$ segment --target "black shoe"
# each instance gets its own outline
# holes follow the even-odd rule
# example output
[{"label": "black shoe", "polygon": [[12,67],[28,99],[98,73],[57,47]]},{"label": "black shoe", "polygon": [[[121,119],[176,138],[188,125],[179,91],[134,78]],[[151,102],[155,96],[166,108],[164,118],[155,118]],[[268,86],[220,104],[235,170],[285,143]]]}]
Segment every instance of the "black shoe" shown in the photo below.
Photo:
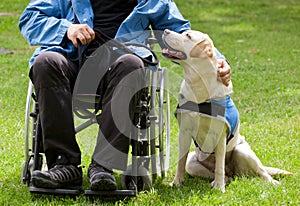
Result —
[{"label": "black shoe", "polygon": [[112,190],[116,190],[117,188],[116,180],[114,176],[111,174],[113,173],[112,171],[105,168],[100,165],[93,163],[89,165],[88,172],[88,176],[90,180],[91,188],[91,190],[98,191],[106,190],[107,191]]},{"label": "black shoe", "polygon": [[32,176],[31,179],[33,186],[38,187],[44,188],[59,189],[63,188],[68,189],[80,189],[82,185],[82,169],[81,167],[77,167],[73,165],[56,165],[56,166],[47,171],[42,171],[36,170],[32,172]]}]

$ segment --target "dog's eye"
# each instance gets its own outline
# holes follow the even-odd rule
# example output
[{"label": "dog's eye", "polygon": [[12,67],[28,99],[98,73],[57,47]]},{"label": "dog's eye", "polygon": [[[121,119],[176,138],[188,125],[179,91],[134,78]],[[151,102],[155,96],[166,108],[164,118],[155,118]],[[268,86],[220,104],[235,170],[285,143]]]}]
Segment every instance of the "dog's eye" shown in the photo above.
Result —
[{"label": "dog's eye", "polygon": [[191,35],[188,33],[186,33],[186,36],[190,39],[191,39]]}]

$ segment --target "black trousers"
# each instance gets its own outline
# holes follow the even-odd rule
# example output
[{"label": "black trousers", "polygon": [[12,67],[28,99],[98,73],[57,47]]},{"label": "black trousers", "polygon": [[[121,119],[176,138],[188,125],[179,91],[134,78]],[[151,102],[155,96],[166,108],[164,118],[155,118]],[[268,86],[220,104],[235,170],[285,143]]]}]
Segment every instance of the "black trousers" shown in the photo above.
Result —
[{"label": "black trousers", "polygon": [[[75,132],[72,107],[72,93],[79,70],[77,62],[71,61],[61,54],[56,52],[44,52],[38,56],[31,69],[29,75],[33,83],[39,104],[40,116],[44,145],[44,151],[46,156],[48,168],[52,167],[56,164],[68,164],[81,165],[81,152],[75,137]],[[130,131],[132,124],[130,120],[135,105],[139,98],[138,91],[145,86],[145,74],[143,62],[137,57],[130,54],[126,54],[117,59],[112,65],[105,76],[106,88],[103,98],[102,107],[102,112],[99,126],[100,128],[98,138],[93,157],[95,161],[110,169],[124,169],[125,163],[125,156],[128,152]],[[107,148],[114,148],[114,151],[107,152]]]}]

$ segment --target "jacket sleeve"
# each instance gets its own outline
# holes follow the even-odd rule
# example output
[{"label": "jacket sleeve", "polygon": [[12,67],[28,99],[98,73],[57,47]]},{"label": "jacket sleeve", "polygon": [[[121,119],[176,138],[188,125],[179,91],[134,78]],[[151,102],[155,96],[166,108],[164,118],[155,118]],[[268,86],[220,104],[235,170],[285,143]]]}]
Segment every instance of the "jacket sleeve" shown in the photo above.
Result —
[{"label": "jacket sleeve", "polygon": [[[191,29],[190,22],[183,17],[178,8],[173,0],[138,0],[138,5],[134,9],[132,13],[124,20],[117,32],[116,37],[117,38],[122,41],[135,41],[139,43],[144,43],[146,38],[150,35],[149,27],[151,26],[153,32],[159,43],[162,48],[165,47],[162,37],[163,31],[167,29],[180,33]],[[226,58],[216,49],[215,51],[218,58]]]},{"label": "jacket sleeve", "polygon": [[71,1],[63,0],[65,1],[55,0],[49,0],[45,1],[39,0],[32,0],[22,13],[19,22],[19,28],[22,34],[27,41],[32,45],[43,45],[47,46],[52,45],[60,45],[65,35],[68,28],[72,23],[72,19],[74,16],[71,11]]},{"label": "jacket sleeve", "polygon": [[144,0],[138,0],[138,5],[134,9],[132,13],[125,19],[119,28],[115,38],[121,39],[123,41],[135,41],[139,43],[145,43],[147,37],[151,36],[150,26],[155,35],[158,40],[161,47],[164,47],[164,44],[161,38],[162,34],[165,29],[169,29],[178,32],[182,32],[190,29],[190,22],[183,17],[177,7],[173,0],[150,0],[152,1]]},{"label": "jacket sleeve", "polygon": [[151,26],[153,30],[157,30],[164,31],[165,29],[169,29],[177,32],[181,32],[190,29],[190,24],[188,20],[185,20],[172,0],[153,0],[149,1],[145,0],[139,0],[137,5],[134,9],[132,13],[124,20],[119,29],[117,33],[116,37],[131,33],[144,31],[149,29],[149,26]]},{"label": "jacket sleeve", "polygon": [[180,33],[187,30],[190,30],[190,22],[183,17],[173,0],[160,0],[158,1],[157,1],[156,5],[148,5],[153,8],[151,10],[149,7],[149,16],[152,28],[155,30],[159,30],[162,31],[166,29],[167,29]]}]

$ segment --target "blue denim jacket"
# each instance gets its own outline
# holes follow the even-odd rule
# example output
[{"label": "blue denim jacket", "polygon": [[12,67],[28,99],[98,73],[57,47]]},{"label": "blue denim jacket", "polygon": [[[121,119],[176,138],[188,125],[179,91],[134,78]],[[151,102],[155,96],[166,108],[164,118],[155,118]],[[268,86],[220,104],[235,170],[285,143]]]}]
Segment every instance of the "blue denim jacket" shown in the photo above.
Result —
[{"label": "blue denim jacket", "polygon": [[79,22],[87,24],[93,28],[93,19],[94,17],[91,5],[89,0],[80,1],[82,0],[46,0],[48,1],[40,0],[32,0],[25,9],[20,18],[19,23],[19,27],[22,34],[29,43],[31,45],[40,47],[36,49],[29,63],[30,68],[36,58],[42,51],[56,51],[61,53],[74,60],[77,58],[77,50],[72,43],[65,36],[67,30],[70,25],[76,21],[75,16],[77,17]]},{"label": "blue denim jacket", "polygon": [[[31,67],[35,59],[41,52],[48,51],[54,51],[59,52],[73,60],[78,60],[78,54],[77,49],[66,36],[66,32],[69,26],[74,23],[88,24],[92,29],[94,16],[91,4],[89,0],[32,0],[25,9],[20,18],[19,25],[20,30],[25,39],[33,46],[41,46],[36,49],[28,65]],[[149,26],[151,26],[153,30],[160,30],[169,29],[178,32],[182,32],[190,29],[190,25],[189,21],[184,19],[173,0],[138,0],[138,4],[131,13],[124,21],[121,25],[116,35],[117,38],[125,37],[126,41],[138,37],[135,41],[144,42],[148,32],[143,32],[144,35],[140,35],[139,32],[144,31],[149,31]],[[132,37],[125,34],[134,34]],[[222,56],[218,51],[218,56]]]}]

